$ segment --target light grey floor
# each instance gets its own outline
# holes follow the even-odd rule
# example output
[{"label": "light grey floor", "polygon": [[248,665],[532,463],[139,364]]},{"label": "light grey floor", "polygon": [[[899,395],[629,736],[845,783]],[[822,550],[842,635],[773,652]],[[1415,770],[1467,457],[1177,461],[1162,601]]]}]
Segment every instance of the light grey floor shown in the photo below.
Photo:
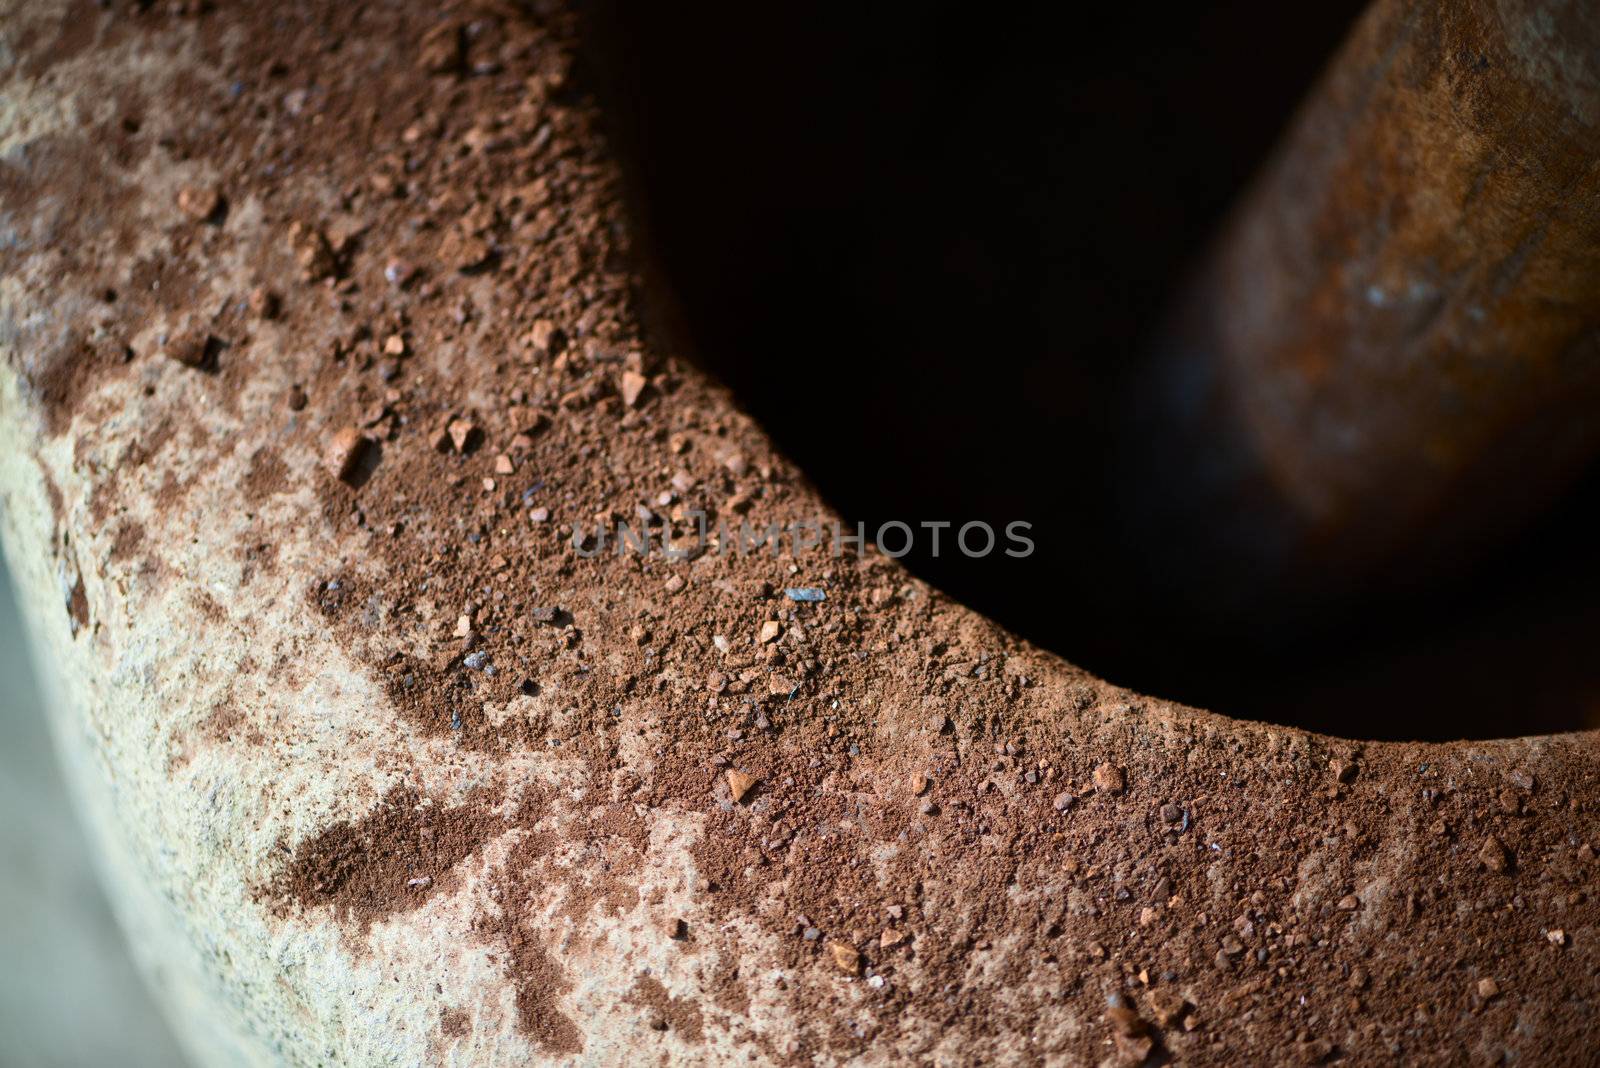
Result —
[{"label": "light grey floor", "polygon": [[0,562],[0,1066],[7,1068],[180,1068],[185,1063],[139,979],[91,867],[87,843],[69,802],[29,665],[9,578]]}]

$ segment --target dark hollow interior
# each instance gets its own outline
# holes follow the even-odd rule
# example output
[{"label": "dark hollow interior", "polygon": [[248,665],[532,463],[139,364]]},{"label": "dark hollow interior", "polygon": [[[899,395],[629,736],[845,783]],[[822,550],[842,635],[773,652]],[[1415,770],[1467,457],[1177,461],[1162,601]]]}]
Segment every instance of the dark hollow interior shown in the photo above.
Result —
[{"label": "dark hollow interior", "polygon": [[1468,566],[1402,590],[1353,586],[1310,612],[1275,611],[1270,597],[1243,619],[1215,620],[1181,581],[1154,580],[1140,545],[1198,537],[1196,529],[1140,530],[1116,501],[1109,458],[1136,432],[1111,400],[1138,371],[1175,293],[1355,18],[1358,4],[1235,3],[1082,12],[1066,5],[1010,10],[950,4],[635,5],[612,0],[591,6],[586,68],[612,116],[653,266],[677,302],[686,349],[723,380],[849,521],[1030,521],[1037,550],[1029,559],[928,552],[925,539],[905,562],[918,574],[1016,632],[1122,685],[1234,715],[1355,737],[1433,739],[1508,736],[1571,729],[1600,723],[1600,567],[1593,563],[1600,481],[1590,475],[1548,513]]}]

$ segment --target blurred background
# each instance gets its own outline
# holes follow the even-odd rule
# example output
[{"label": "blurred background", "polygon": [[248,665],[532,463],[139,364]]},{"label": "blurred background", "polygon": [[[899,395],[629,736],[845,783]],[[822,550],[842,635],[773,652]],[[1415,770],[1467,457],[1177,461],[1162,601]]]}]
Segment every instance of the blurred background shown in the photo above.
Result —
[{"label": "blurred background", "polygon": [[1146,411],[1152,357],[1169,335],[1170,316],[1219,229],[1365,5],[1351,0],[1296,6],[1252,0],[1168,7],[1020,5],[996,13],[953,2],[817,3],[802,10],[712,0],[685,6],[596,0],[584,82],[602,92],[656,273],[647,293],[676,295],[657,309],[662,329],[725,382],[844,517],[874,530],[885,521],[1032,521],[1037,551],[1028,560],[915,551],[904,562],[924,578],[1023,636],[1122,686],[1229,714],[1353,737],[1438,740],[1553,732],[1600,724],[1600,668],[1589,651],[1600,636],[1600,469],[1591,470],[1536,516],[1515,515],[1494,543],[1437,556],[1384,582],[1327,580],[1313,567],[1290,579],[1324,587],[1313,600],[1266,579],[1241,610],[1227,596],[1270,567],[1266,557],[1229,560],[1211,550],[1241,530],[1270,529],[1234,504],[1161,512],[1222,464],[1217,440],[1182,441]]},{"label": "blurred background", "polygon": [[143,985],[98,882],[87,840],[68,794],[42,708],[9,575],[0,562],[0,1065],[4,1068],[110,1068],[181,1068],[185,1061]]}]

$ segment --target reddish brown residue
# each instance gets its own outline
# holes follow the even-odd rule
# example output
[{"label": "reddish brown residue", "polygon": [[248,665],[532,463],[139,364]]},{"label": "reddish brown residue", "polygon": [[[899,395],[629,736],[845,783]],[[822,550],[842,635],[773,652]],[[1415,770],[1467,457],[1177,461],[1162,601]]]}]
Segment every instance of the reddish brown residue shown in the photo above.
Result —
[{"label": "reddish brown residue", "polygon": [[94,43],[100,28],[106,20],[98,5],[81,1],[68,6],[61,16],[50,44],[42,47],[33,47],[24,52],[28,59],[23,68],[28,77],[36,77],[79,56]]},{"label": "reddish brown residue", "polygon": [[287,491],[289,487],[289,471],[286,465],[272,448],[260,448],[252,454],[242,487],[246,501],[254,507],[258,507],[270,497]]},{"label": "reddish brown residue", "polygon": [[72,624],[72,633],[75,635],[89,626],[89,610],[84,583],[80,574],[70,592],[67,603],[67,608]]},{"label": "reddish brown residue", "polygon": [[184,479],[169,470],[155,494],[155,502],[158,512],[165,514],[177,510],[183,503],[193,483],[193,479]]},{"label": "reddish brown residue", "polygon": [[507,932],[507,947],[511,957],[510,975],[516,991],[519,1028],[547,1051],[553,1053],[579,1053],[585,1044],[582,1033],[573,1021],[557,1007],[556,997],[571,987],[563,972],[551,959],[544,948],[539,934],[525,925],[515,924]]},{"label": "reddish brown residue", "polygon": [[243,713],[231,699],[220,702],[211,709],[199,724],[200,733],[214,741],[223,742],[228,741],[243,722]]},{"label": "reddish brown residue", "polygon": [[508,976],[515,989],[519,1028],[548,1052],[581,1052],[584,1038],[575,1024],[556,1006],[556,998],[571,986],[544,946],[542,931],[528,913],[544,884],[541,860],[553,849],[553,836],[532,829],[542,810],[533,797],[527,797],[507,815],[494,812],[500,794],[481,790],[451,808],[428,805],[414,788],[395,787],[368,816],[356,822],[342,821],[298,845],[287,868],[274,880],[268,896],[309,909],[333,907],[341,921],[363,932],[373,923],[416,908],[435,893],[454,884],[454,869],[477,849],[506,830],[519,827],[525,832],[495,879],[502,911],[477,921],[476,931],[508,954]]},{"label": "reddish brown residue", "polygon": [[136,521],[125,521],[118,528],[113,538],[110,550],[110,556],[113,562],[120,563],[132,558],[144,541],[145,531],[144,525]]},{"label": "reddish brown residue", "polygon": [[648,1022],[653,1029],[672,1032],[687,1043],[698,1043],[702,1040],[703,1022],[701,1011],[696,1003],[686,998],[672,998],[662,983],[653,976],[640,976],[629,995],[629,1001],[645,1009],[649,1017]]},{"label": "reddish brown residue", "polygon": [[450,1038],[458,1038],[466,1036],[470,1031],[471,1022],[469,1014],[462,1008],[446,1008],[440,1011],[440,1028],[443,1035]]},{"label": "reddish brown residue", "polygon": [[[87,280],[98,277],[99,266],[79,259],[99,252],[106,234],[118,245],[132,245],[130,200],[138,193],[123,175],[115,173],[87,131],[82,135],[42,137],[30,142],[27,153],[15,154],[0,166],[0,201],[29,224],[21,239],[0,250],[0,271],[16,276],[23,290],[42,304],[63,309],[92,298]],[[86,323],[56,319],[46,329],[29,331],[23,338],[23,373],[39,401],[48,434],[57,435],[68,427],[83,398],[97,381],[122,372],[126,365],[127,348],[116,339],[117,330],[105,337],[91,337]],[[31,277],[22,269],[47,246],[50,250],[50,278]]]},{"label": "reddish brown residue", "polygon": [[64,337],[41,353],[30,381],[40,397],[50,433],[56,434],[66,429],[72,414],[100,370],[111,365],[101,359],[101,353],[76,334]]},{"label": "reddish brown residue", "polygon": [[51,510],[53,523],[53,537],[59,539],[66,510],[64,497],[58,485],[45,468],[41,466],[44,485]]},{"label": "reddish brown residue", "polygon": [[416,908],[452,881],[454,869],[503,825],[491,811],[495,798],[484,792],[475,793],[459,805],[448,807],[427,804],[416,790],[397,785],[370,814],[355,822],[341,821],[298,845],[288,866],[273,884],[275,895],[307,909],[330,907],[344,920],[364,931],[370,924]]},{"label": "reddish brown residue", "polygon": [[276,541],[260,542],[245,546],[241,551],[242,560],[240,576],[241,586],[246,586],[259,574],[269,574],[276,570],[278,546]]},{"label": "reddish brown residue", "polygon": [[200,619],[213,627],[228,622],[228,616],[226,611],[218,600],[208,592],[201,590],[191,595],[190,599]]},{"label": "reddish brown residue", "polygon": [[557,1005],[559,996],[569,990],[571,984],[545,948],[545,934],[528,913],[544,880],[538,878],[539,862],[551,847],[551,839],[548,835],[532,834],[520,841],[512,851],[501,877],[501,910],[498,916],[483,917],[479,927],[503,945],[509,956],[508,976],[515,990],[519,1029],[549,1053],[578,1053],[585,1047],[582,1032]]},{"label": "reddish brown residue", "polygon": [[128,448],[125,459],[127,465],[135,467],[143,466],[149,463],[173,437],[176,432],[176,426],[172,419],[163,417],[152,432],[133,442]]}]

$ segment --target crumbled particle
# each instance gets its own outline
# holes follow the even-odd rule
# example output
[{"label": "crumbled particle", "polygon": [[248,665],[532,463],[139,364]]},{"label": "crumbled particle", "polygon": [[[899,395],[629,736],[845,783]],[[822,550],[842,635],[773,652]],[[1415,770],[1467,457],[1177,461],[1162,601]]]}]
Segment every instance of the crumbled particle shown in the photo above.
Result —
[{"label": "crumbled particle", "polygon": [[223,204],[223,199],[219,189],[212,185],[200,186],[185,185],[179,191],[177,201],[179,209],[193,220],[203,222],[211,219],[219,213]]},{"label": "crumbled particle", "polygon": [[1478,860],[1485,867],[1492,871],[1499,873],[1504,873],[1509,870],[1512,861],[1509,853],[1497,837],[1492,834],[1486,837],[1478,852]]},{"label": "crumbled particle", "polygon": [[465,28],[459,21],[451,20],[431,28],[421,39],[416,51],[417,61],[422,69],[430,74],[443,75],[455,73],[464,67],[466,58]]},{"label": "crumbled particle", "polygon": [[781,633],[781,624],[775,620],[767,620],[762,623],[758,631],[757,640],[759,644],[769,644],[777,640]]},{"label": "crumbled particle", "polygon": [[307,282],[317,282],[333,276],[337,269],[337,258],[325,233],[319,228],[296,222],[291,225],[289,235],[292,248],[303,279]]},{"label": "crumbled particle", "polygon": [[619,392],[625,405],[630,408],[636,407],[649,383],[647,378],[643,375],[633,371],[624,371],[620,381]]},{"label": "crumbled particle", "polygon": [[1092,778],[1095,790],[1102,793],[1119,794],[1125,789],[1125,775],[1123,769],[1108,763],[1101,763],[1094,769]]},{"label": "crumbled particle", "polygon": [[447,426],[450,443],[456,451],[463,454],[467,452],[474,446],[479,435],[479,428],[473,420],[458,418],[450,421]]},{"label": "crumbled particle", "polygon": [[464,226],[456,226],[445,233],[439,244],[437,254],[441,260],[461,273],[470,273],[489,264],[494,254],[493,244],[482,234],[476,233]]},{"label": "crumbled particle", "polygon": [[336,432],[330,440],[325,453],[326,466],[336,479],[348,481],[357,470],[368,445],[369,441],[357,427],[345,426]]},{"label": "crumbled particle", "polygon": [[204,368],[209,362],[218,343],[210,333],[200,327],[186,326],[175,331],[168,337],[162,351],[166,357],[184,365],[195,368]]},{"label": "crumbled particle", "polygon": [[733,802],[742,803],[746,797],[760,780],[755,776],[735,768],[729,768],[725,774]]},{"label": "crumbled particle", "polygon": [[1148,1061],[1154,1050],[1154,1040],[1148,1034],[1131,1036],[1118,1033],[1113,1033],[1113,1042],[1121,1064],[1132,1066],[1142,1065]]},{"label": "crumbled particle", "polygon": [[564,336],[551,320],[541,318],[535,321],[531,328],[528,341],[535,354],[541,356],[550,356],[560,352],[564,344]]},{"label": "crumbled particle", "polygon": [[829,941],[828,946],[828,951],[834,967],[843,974],[855,976],[860,974],[861,966],[860,952],[853,946],[841,941]]},{"label": "crumbled particle", "polygon": [[1107,1018],[1116,1032],[1121,1035],[1131,1037],[1145,1033],[1148,1026],[1135,1009],[1124,1002],[1108,1005]]},{"label": "crumbled particle", "polygon": [[416,276],[417,271],[413,264],[403,258],[391,258],[384,267],[384,277],[392,285],[398,288],[405,288]]},{"label": "crumbled particle", "polygon": [[1175,991],[1167,987],[1152,992],[1147,1001],[1157,1024],[1163,1028],[1170,1028],[1177,1024],[1183,1016],[1186,1005],[1185,999]]},{"label": "crumbled particle", "polygon": [[281,309],[281,300],[277,293],[263,285],[257,285],[251,291],[247,299],[247,307],[251,315],[259,319],[266,320],[276,319]]}]

